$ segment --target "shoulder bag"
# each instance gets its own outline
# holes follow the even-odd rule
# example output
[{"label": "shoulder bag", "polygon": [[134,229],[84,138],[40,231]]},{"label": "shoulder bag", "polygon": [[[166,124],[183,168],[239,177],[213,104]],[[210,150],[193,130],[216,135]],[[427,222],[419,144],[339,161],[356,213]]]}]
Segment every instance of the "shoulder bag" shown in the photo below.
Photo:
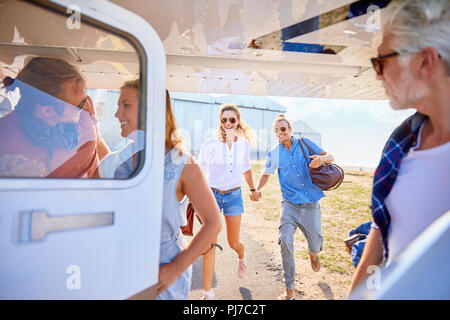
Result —
[{"label": "shoulder bag", "polygon": [[[309,173],[313,183],[317,185],[321,190],[326,191],[333,190],[339,187],[342,182],[344,178],[344,172],[342,168],[335,164],[331,164],[323,163],[319,168],[313,168],[309,167]],[[316,154],[306,143],[301,137],[298,141],[301,148],[307,164],[308,166],[310,162],[307,158],[301,142],[303,142],[313,154]]]},{"label": "shoulder bag", "polygon": [[[182,226],[180,227],[184,235],[193,236],[193,228],[194,220],[195,210],[191,202],[189,202],[187,207],[186,212],[187,224],[184,226]],[[197,215],[197,219],[199,219],[198,217]]]},{"label": "shoulder bag", "polygon": [[[191,202],[189,202],[186,210],[187,224],[186,226],[181,226],[180,228],[183,234],[189,236],[193,236],[194,230],[193,231],[194,220],[194,216],[196,217],[200,224],[204,224],[203,223],[201,219],[196,213],[196,211],[194,207]],[[216,247],[223,251],[223,248],[217,243],[211,243],[201,254],[203,255],[210,251],[212,248]]]}]

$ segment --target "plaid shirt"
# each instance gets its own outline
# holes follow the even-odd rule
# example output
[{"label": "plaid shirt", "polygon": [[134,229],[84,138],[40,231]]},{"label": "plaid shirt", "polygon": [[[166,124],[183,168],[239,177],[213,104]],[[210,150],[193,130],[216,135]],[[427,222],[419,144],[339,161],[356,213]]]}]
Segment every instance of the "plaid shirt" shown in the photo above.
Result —
[{"label": "plaid shirt", "polygon": [[393,186],[400,168],[401,162],[408,152],[410,148],[416,146],[418,138],[419,129],[427,117],[417,112],[407,119],[392,133],[383,150],[380,162],[375,172],[374,177],[372,195],[372,216],[375,224],[381,232],[384,249],[384,257],[387,258],[389,253],[387,242],[390,224],[390,216],[385,204],[385,200]]}]

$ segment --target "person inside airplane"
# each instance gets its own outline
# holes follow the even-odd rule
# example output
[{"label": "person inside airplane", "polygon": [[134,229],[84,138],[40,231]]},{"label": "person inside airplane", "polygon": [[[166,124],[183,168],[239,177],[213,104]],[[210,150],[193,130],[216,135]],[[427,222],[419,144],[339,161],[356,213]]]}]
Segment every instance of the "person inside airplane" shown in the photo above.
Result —
[{"label": "person inside airplane", "polygon": [[4,89],[11,91],[20,89],[20,98],[14,110],[0,118],[0,135],[5,138],[0,140],[0,175],[20,177],[28,176],[39,177],[61,177],[70,178],[93,177],[97,175],[97,164],[110,151],[98,132],[95,111],[91,98],[86,94],[86,86],[84,78],[76,67],[62,59],[42,57],[33,57],[18,74],[16,78],[5,77],[3,81]]},{"label": "person inside airplane", "polygon": [[[177,133],[177,125],[172,111],[169,94],[166,89],[166,124],[164,176],[164,193],[161,235],[159,280],[157,286],[158,300],[182,300],[187,299],[191,287],[192,263],[198,258],[217,236],[221,228],[221,224],[218,207],[199,166],[195,161],[184,149],[182,139]],[[100,175],[110,174],[110,177],[125,178],[130,176],[137,162],[136,155],[143,147],[142,134],[138,131],[139,89],[139,79],[132,81],[128,81],[122,86],[118,102],[118,109],[115,115],[121,125],[121,133],[123,137],[132,136],[135,142],[121,150],[106,157],[103,162],[108,162],[104,165],[100,164]],[[203,223],[200,229],[187,246],[180,227],[186,225],[186,212],[188,199],[194,206]],[[118,161],[119,157],[125,161]]]},{"label": "person inside airplane", "polygon": [[379,56],[371,59],[376,75],[376,79],[382,81],[391,106],[395,110],[414,108],[417,112],[405,120],[390,136],[383,150],[380,162],[374,174],[371,206],[373,222],[359,265],[355,272],[350,288],[350,294],[369,277],[368,268],[374,266],[387,266],[404,252],[413,241],[429,226],[450,209],[450,199],[448,195],[450,184],[450,90],[450,45],[448,40],[450,35],[450,2],[443,0],[423,1],[411,0],[409,1],[392,1],[387,8],[388,14],[384,23],[382,41],[378,48]]},{"label": "person inside airplane", "polygon": [[119,120],[121,128],[121,136],[127,139],[127,145],[119,150],[112,152],[101,161],[99,165],[99,174],[101,178],[117,178],[122,179],[129,178],[137,166],[139,159],[139,154],[144,148],[145,131],[138,129],[138,119],[139,105],[138,101],[139,83],[139,79],[124,82],[120,90],[120,94],[118,102],[118,108],[114,116]]},{"label": "person inside airplane", "polygon": [[[209,172],[209,183],[220,209],[224,213],[227,229],[227,238],[230,246],[238,256],[238,278],[244,278],[247,268],[244,245],[240,240],[241,217],[244,210],[241,189],[243,175],[251,191],[251,200],[257,201],[253,181],[250,160],[250,145],[252,130],[245,123],[239,110],[235,104],[223,104],[219,112],[220,120],[215,137],[206,140],[201,147],[198,158],[199,163],[203,170]],[[215,261],[215,248],[204,254],[203,263],[204,300],[213,300],[212,284]]]}]

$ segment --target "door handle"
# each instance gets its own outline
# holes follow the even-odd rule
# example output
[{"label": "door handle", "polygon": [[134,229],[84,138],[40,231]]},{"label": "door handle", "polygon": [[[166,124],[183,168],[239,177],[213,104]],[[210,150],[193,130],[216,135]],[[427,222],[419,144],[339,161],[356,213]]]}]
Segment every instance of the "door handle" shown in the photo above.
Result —
[{"label": "door handle", "polygon": [[96,227],[112,225],[114,224],[114,212],[94,213],[57,216],[49,216],[46,211],[29,211],[21,213],[20,221],[19,242],[42,241],[48,233],[53,232],[69,230],[82,229]]}]

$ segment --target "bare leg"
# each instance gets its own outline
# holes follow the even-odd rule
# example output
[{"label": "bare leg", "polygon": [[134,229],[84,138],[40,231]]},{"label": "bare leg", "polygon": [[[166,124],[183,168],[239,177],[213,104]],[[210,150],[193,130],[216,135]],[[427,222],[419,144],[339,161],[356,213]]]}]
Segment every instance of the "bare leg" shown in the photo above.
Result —
[{"label": "bare leg", "polygon": [[[213,277],[215,266],[215,246],[205,254],[203,256],[203,280],[204,290],[207,291],[211,290]],[[215,238],[214,243],[218,242]]]},{"label": "bare leg", "polygon": [[244,246],[242,242],[240,240],[240,231],[241,219],[241,215],[237,216],[225,216],[225,218],[227,229],[227,236],[228,242],[230,246],[238,255],[239,259],[243,259],[244,257]]}]

